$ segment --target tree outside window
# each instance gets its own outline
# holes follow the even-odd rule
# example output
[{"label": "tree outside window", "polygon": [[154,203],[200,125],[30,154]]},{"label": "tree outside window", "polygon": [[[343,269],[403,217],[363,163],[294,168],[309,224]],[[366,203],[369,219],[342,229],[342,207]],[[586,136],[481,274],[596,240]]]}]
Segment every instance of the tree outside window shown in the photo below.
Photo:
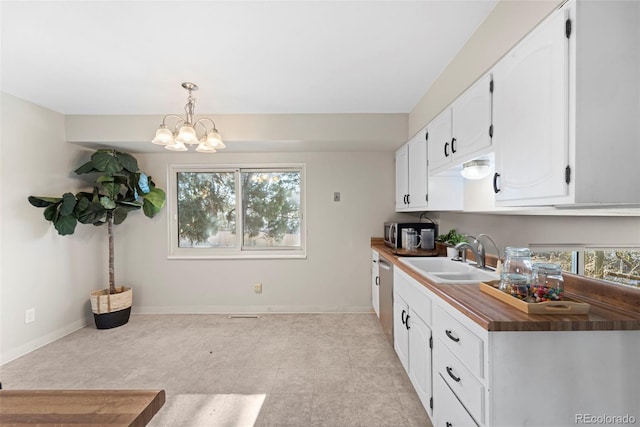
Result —
[{"label": "tree outside window", "polygon": [[241,168],[218,170],[176,168],[176,200],[177,226],[172,232],[177,234],[177,247],[181,249],[219,249],[226,254],[236,251],[254,251],[293,250],[301,251],[303,247],[302,236],[303,215],[302,204],[302,167],[270,168]]}]

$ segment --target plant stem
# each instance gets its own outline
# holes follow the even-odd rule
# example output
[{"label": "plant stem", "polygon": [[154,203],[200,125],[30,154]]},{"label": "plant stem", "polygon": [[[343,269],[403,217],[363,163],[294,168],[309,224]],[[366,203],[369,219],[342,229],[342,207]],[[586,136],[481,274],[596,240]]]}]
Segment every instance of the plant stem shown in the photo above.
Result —
[{"label": "plant stem", "polygon": [[116,294],[115,285],[114,262],[114,249],[113,216],[110,211],[107,215],[108,234],[109,254],[109,294]]}]

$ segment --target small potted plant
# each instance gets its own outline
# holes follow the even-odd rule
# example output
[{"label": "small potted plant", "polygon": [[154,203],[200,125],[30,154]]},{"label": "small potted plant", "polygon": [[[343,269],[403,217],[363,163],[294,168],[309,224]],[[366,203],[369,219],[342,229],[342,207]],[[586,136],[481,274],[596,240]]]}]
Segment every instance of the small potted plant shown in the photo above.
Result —
[{"label": "small potted plant", "polygon": [[457,252],[458,252],[455,248],[456,245],[462,242],[466,242],[466,238],[462,235],[458,233],[455,229],[451,229],[448,233],[437,236],[436,241],[445,245],[447,252],[447,257],[453,258],[458,256]]},{"label": "small potted plant", "polygon": [[113,226],[120,224],[126,219],[129,212],[142,209],[146,217],[151,218],[159,212],[165,204],[166,195],[164,191],[156,187],[150,176],[139,170],[137,161],[132,155],[111,149],[99,149],[91,156],[91,160],[75,170],[75,174],[97,174],[92,192],[65,193],[60,197],[49,197],[31,196],[27,199],[35,207],[44,208],[44,218],[52,223],[60,235],[73,235],[77,223],[99,225],[107,224],[109,251],[109,288],[92,292],[90,300],[97,329],[107,329],[123,325],[128,322],[132,303],[132,290],[124,286],[116,287],[114,269],[114,237]]}]

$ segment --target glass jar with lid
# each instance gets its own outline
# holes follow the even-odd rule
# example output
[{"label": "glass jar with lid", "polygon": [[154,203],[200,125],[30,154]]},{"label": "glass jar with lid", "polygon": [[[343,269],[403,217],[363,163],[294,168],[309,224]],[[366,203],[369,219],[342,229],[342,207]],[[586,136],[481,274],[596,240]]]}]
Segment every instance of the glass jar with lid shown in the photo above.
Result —
[{"label": "glass jar with lid", "polygon": [[527,298],[529,288],[531,284],[532,268],[531,253],[529,248],[506,247],[505,250],[505,259],[501,275],[500,289],[503,291],[521,299]]},{"label": "glass jar with lid", "polygon": [[561,265],[550,263],[537,263],[533,265],[531,288],[531,296],[536,302],[555,301],[563,300],[564,294],[564,283]]}]

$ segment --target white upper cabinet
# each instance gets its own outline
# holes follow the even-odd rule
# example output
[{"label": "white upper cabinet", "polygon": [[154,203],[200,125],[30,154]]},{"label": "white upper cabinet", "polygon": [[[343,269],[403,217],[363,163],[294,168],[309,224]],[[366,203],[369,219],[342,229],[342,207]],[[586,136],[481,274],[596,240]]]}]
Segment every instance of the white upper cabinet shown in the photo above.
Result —
[{"label": "white upper cabinet", "polygon": [[425,137],[425,131],[422,130],[408,142],[408,157],[409,169],[408,173],[409,179],[409,207],[421,209],[428,207],[428,187],[427,164],[427,143]]},{"label": "white upper cabinet", "polygon": [[565,179],[565,168],[569,167],[566,113],[568,109],[567,75],[568,71],[568,40],[564,34],[565,14],[558,13],[542,24],[503,58],[494,69],[495,88],[494,99],[496,158],[494,181],[497,201],[525,199],[529,200],[568,195],[569,186]]},{"label": "white upper cabinet", "polygon": [[395,158],[396,166],[396,211],[457,210],[462,209],[463,197],[462,180],[459,176],[431,177],[428,172],[427,148],[428,144],[427,138],[431,137],[427,132],[427,128],[423,128],[396,152]]},{"label": "white upper cabinet", "polygon": [[395,174],[396,204],[395,202],[396,211],[403,210],[408,208],[409,186],[409,181],[408,183],[409,175],[408,150],[408,144],[405,144],[395,152]]},{"label": "white upper cabinet", "polygon": [[494,68],[494,107],[493,128],[496,168],[493,182],[497,206],[523,206],[554,205],[589,206],[640,203],[640,189],[637,172],[640,159],[640,74],[640,2],[619,1],[601,2],[580,2],[570,1],[547,18],[501,60]]},{"label": "white upper cabinet", "polygon": [[491,150],[492,140],[491,136],[492,114],[492,76],[488,73],[456,99],[453,104],[432,120],[427,127],[429,134],[429,174],[436,174],[444,171],[453,166],[458,166],[463,162],[480,156]]},{"label": "white upper cabinet", "polygon": [[429,156],[429,169],[432,174],[438,170],[445,169],[451,164],[454,151],[452,147],[454,144],[452,133],[452,108],[448,107],[432,120],[427,126],[429,134],[428,152]]},{"label": "white upper cabinet", "polygon": [[407,143],[400,148],[396,153],[395,159],[396,165],[396,210],[418,210],[426,208],[428,204],[427,150],[424,130],[418,133]]}]

